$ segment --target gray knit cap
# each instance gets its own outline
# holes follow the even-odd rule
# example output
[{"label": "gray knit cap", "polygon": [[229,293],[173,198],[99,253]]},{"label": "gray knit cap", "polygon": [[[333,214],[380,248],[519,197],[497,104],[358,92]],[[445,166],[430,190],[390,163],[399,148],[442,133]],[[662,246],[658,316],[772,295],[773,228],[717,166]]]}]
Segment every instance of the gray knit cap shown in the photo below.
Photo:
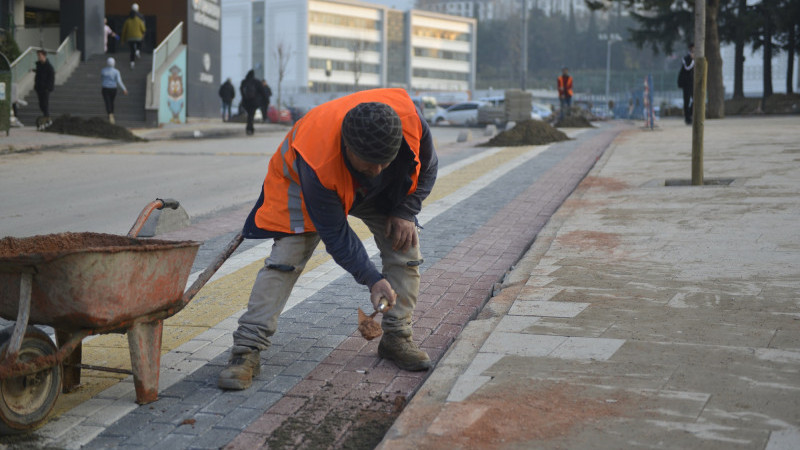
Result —
[{"label": "gray knit cap", "polygon": [[358,104],[348,112],[344,118],[342,125],[342,135],[346,145],[357,156],[367,162],[375,164],[385,164],[394,160],[401,145],[403,137],[401,120],[395,111],[387,104],[375,102]]}]

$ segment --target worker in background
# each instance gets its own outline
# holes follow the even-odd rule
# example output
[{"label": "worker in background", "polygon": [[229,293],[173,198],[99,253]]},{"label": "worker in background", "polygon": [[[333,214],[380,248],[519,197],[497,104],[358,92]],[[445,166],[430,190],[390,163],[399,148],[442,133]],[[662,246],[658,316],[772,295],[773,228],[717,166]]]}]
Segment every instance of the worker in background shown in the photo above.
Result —
[{"label": "worker in background", "polygon": [[569,115],[572,101],[573,91],[573,78],[569,75],[567,67],[562,67],[562,75],[558,77],[557,82],[558,92],[560,103],[560,120],[564,118],[565,112]]}]

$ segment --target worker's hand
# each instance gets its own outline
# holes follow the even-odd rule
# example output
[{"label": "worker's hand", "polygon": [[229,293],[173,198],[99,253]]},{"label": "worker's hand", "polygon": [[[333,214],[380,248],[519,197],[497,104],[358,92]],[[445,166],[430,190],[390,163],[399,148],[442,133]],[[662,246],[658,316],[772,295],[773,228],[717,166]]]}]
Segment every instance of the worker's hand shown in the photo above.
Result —
[{"label": "worker's hand", "polygon": [[127,90],[123,90],[124,95],[128,95],[128,91]]},{"label": "worker's hand", "polygon": [[395,251],[400,250],[406,253],[410,247],[416,247],[418,244],[418,236],[416,230],[416,226],[415,222],[406,220],[398,217],[389,217],[387,220],[385,237],[392,239],[392,247]]},{"label": "worker's hand", "polygon": [[396,302],[396,294],[387,279],[382,279],[375,283],[370,290],[370,300],[376,310],[377,310],[381,299],[384,298],[388,301],[389,308],[392,308]]}]

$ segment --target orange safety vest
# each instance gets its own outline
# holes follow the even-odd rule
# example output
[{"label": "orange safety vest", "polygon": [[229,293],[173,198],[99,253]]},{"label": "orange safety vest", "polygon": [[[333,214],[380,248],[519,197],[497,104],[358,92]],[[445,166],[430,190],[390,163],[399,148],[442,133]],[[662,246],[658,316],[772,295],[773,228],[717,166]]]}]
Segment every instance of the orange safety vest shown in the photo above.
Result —
[{"label": "orange safety vest", "polygon": [[313,170],[324,187],[337,193],[347,214],[350,210],[355,199],[356,182],[345,163],[341,145],[341,124],[347,112],[359,104],[367,102],[380,102],[390,105],[401,119],[404,139],[414,154],[415,170],[411,177],[411,186],[407,194],[416,191],[420,168],[419,152],[422,126],[414,104],[408,94],[403,89],[375,89],[355,93],[323,104],[312,109],[301,119],[294,126],[270,160],[263,186],[263,203],[254,214],[255,226],[264,230],[293,234],[316,231],[308,215],[297,172],[296,160],[298,152]]},{"label": "orange safety vest", "polygon": [[567,76],[565,82],[563,74],[558,77],[558,92],[560,98],[565,96],[569,97],[573,97],[573,80],[571,76]]}]

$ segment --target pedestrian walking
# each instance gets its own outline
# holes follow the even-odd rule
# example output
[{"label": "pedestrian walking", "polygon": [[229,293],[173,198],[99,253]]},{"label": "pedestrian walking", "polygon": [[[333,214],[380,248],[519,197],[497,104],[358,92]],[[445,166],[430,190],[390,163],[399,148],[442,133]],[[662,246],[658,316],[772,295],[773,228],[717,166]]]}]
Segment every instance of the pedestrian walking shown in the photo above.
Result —
[{"label": "pedestrian walking", "polygon": [[568,67],[562,67],[562,75],[557,78],[557,86],[560,103],[560,120],[564,119],[565,111],[569,116],[572,101],[573,91],[573,80],[568,71]]},{"label": "pedestrian walking", "polygon": [[247,114],[247,118],[246,131],[247,135],[254,135],[254,126],[253,124],[255,111],[260,106],[263,93],[263,89],[259,80],[255,78],[254,70],[249,70],[245,78],[240,84],[241,105],[245,110]]},{"label": "pedestrian walking", "polygon": [[265,79],[261,81],[262,85],[261,101],[260,108],[262,112],[262,122],[266,123],[268,120],[268,111],[270,103],[272,92]]},{"label": "pedestrian walking", "polygon": [[[244,225],[243,236],[253,239],[274,238],[272,251],[254,282],[246,312],[240,317],[227,367],[219,373],[218,386],[224,389],[247,389],[260,368],[260,352],[270,347],[270,337],[276,332],[278,318],[303,268],[321,240],[335,261],[352,275],[357,282],[369,288],[371,304],[377,309],[384,298],[390,308],[382,314],[383,335],[378,346],[378,354],[405,370],[417,371],[430,369],[430,358],[412,339],[411,319],[419,291],[421,255],[415,218],[436,180],[438,161],[430,131],[408,94],[403,89],[376,89],[354,93],[315,107],[296,123],[270,161],[260,196]],[[373,264],[359,238],[347,222],[348,214],[361,219],[373,234],[382,259],[382,273]]]},{"label": "pedestrian walking", "polygon": [[683,93],[683,106],[685,123],[688,125],[692,124],[693,97],[694,81],[694,69],[695,63],[693,58],[694,44],[690,43],[688,47],[688,52],[682,59],[681,63],[682,63],[678,78],[678,87],[682,89]]},{"label": "pedestrian walking", "polygon": [[141,46],[146,30],[145,24],[138,12],[139,9],[138,4],[134,3],[129,13],[128,17],[123,24],[121,35],[121,40],[128,43],[130,51],[130,66],[132,70],[135,66],[135,60],[141,56]]},{"label": "pedestrian walking", "polygon": [[42,49],[37,50],[37,61],[35,66],[34,89],[37,94],[39,106],[43,116],[37,120],[37,128],[41,130],[52,124],[50,117],[49,98],[54,89],[55,77],[55,72],[47,57],[46,51]]},{"label": "pedestrian walking", "polygon": [[225,82],[221,85],[218,93],[221,99],[222,103],[222,119],[225,123],[230,119],[231,113],[231,108],[232,102],[235,97],[235,90],[230,78],[227,78]]},{"label": "pedestrian walking", "polygon": [[108,54],[108,40],[110,36],[115,39],[119,39],[119,37],[111,28],[108,24],[107,18],[104,18],[104,52]]},{"label": "pedestrian walking", "polygon": [[115,68],[115,60],[112,56],[107,59],[107,65],[101,71],[102,94],[104,101],[109,123],[115,124],[114,105],[118,87],[122,88],[124,96],[129,94],[122,80],[120,71]]}]

